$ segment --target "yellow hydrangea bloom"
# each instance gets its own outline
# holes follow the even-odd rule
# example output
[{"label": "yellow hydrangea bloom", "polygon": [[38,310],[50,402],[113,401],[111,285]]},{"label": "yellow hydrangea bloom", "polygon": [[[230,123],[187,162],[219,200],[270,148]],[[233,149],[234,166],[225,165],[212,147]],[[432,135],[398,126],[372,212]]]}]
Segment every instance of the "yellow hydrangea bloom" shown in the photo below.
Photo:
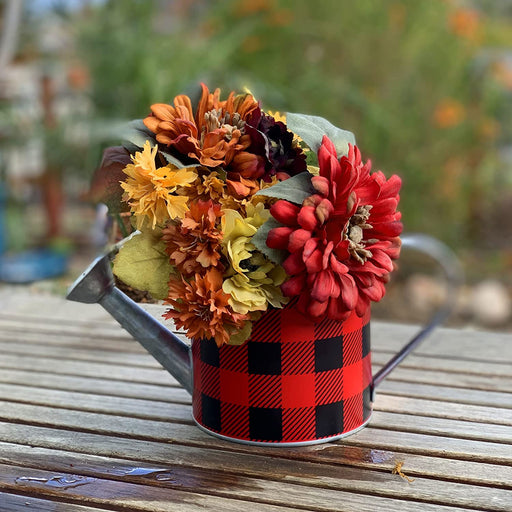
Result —
[{"label": "yellow hydrangea bloom", "polygon": [[264,207],[263,203],[253,204],[249,203],[246,208],[247,218],[243,218],[236,210],[225,210],[222,220],[223,242],[223,250],[231,265],[223,284],[223,291],[230,295],[229,303],[235,312],[243,314],[256,311],[265,311],[269,304],[276,307],[280,307],[288,300],[281,294],[280,285],[287,278],[283,268],[267,260],[264,255],[256,251],[251,241],[258,228],[269,218],[270,214]]}]

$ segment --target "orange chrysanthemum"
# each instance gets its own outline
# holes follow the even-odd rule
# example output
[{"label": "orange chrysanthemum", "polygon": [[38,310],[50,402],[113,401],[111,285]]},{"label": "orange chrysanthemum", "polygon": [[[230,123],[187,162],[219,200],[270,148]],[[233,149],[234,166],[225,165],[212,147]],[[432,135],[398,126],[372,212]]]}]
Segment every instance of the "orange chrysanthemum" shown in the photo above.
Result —
[{"label": "orange chrysanthemum", "polygon": [[229,342],[231,334],[235,331],[240,330],[249,319],[247,315],[235,313],[228,304],[230,296],[222,291],[223,278],[221,272],[211,268],[202,276],[197,274],[188,282],[177,276],[172,275],[169,284],[169,293],[167,301],[172,307],[163,317],[167,319],[173,319],[178,329],[184,328],[188,337],[193,340],[206,339],[215,339],[218,346]]},{"label": "orange chrysanthemum", "polygon": [[166,244],[166,251],[169,255],[172,264],[184,275],[188,276],[197,272],[202,273],[210,267],[216,267],[220,265],[221,252],[220,245],[222,238],[222,233],[219,225],[222,214],[220,205],[214,203],[210,201],[197,201],[190,204],[190,210],[180,222],[168,225],[162,232],[162,238]]},{"label": "orange chrysanthemum", "polygon": [[210,93],[206,85],[202,84],[202,96],[194,115],[190,98],[185,95],[179,95],[174,100],[174,106],[160,103],[151,106],[152,114],[144,119],[144,125],[156,134],[156,139],[160,144],[171,146],[180,153],[196,160],[207,167],[226,166],[232,161],[236,154],[247,148],[251,143],[251,137],[245,133],[245,123],[259,107],[253,96],[249,94],[236,95],[232,91],[227,100],[220,101],[220,89],[216,89],[214,93]]}]

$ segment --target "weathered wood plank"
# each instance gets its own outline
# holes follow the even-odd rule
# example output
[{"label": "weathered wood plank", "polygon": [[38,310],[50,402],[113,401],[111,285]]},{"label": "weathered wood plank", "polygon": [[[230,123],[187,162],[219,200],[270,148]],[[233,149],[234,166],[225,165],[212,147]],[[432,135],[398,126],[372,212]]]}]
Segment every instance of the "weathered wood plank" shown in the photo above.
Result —
[{"label": "weathered wood plank", "polygon": [[[9,421],[23,422],[38,425],[63,427],[72,430],[108,434],[112,432],[138,439],[151,439],[182,444],[213,443],[217,440],[209,436],[191,424],[176,423],[169,421],[160,421],[80,411],[5,402],[0,409],[0,417]],[[371,424],[367,428],[343,440],[344,444],[382,450],[398,450],[404,452],[441,457],[446,457],[500,464],[512,464],[512,445],[437,435],[412,432],[398,432],[384,428],[373,428]]]},{"label": "weathered wood plank", "polygon": [[[166,387],[113,380],[72,376],[21,370],[0,369],[0,383],[26,385],[30,382],[36,382],[38,387],[52,389],[94,393],[115,396],[124,396],[134,398],[151,399],[171,402],[190,403],[189,396],[183,388],[175,387],[170,389]],[[489,406],[505,408],[512,408],[512,393],[497,391],[486,391],[439,385],[435,385],[412,382],[405,383],[390,379],[384,381],[379,389],[379,393],[396,396],[404,396],[464,404]]]},{"label": "weathered wood plank", "polygon": [[[458,359],[454,357],[439,357],[428,355],[423,355],[412,353],[400,364],[404,368],[414,369],[418,371],[429,370],[466,374],[486,375],[490,377],[499,376],[510,377],[510,363],[512,360],[508,360],[504,355],[501,362],[490,362],[471,360]],[[393,353],[388,354],[383,352],[372,351],[372,361],[379,365],[385,364],[391,357]]]},{"label": "weathered wood plank", "polygon": [[[25,385],[34,382],[41,388],[89,393],[104,395],[182,403],[186,404],[190,403],[190,396],[183,388],[176,386],[162,386],[97,378],[73,376],[22,370],[0,369],[0,383]],[[507,408],[512,407],[512,394],[498,391],[491,391],[471,390],[439,385],[432,385],[412,382],[404,383],[389,379],[383,382],[379,390],[379,395],[406,396],[446,402],[455,402],[459,404],[481,405]]]},{"label": "weathered wood plank", "polygon": [[[391,472],[366,472],[360,468],[337,467],[308,463],[298,464],[294,461],[273,459],[271,463],[263,457],[255,456],[248,468],[245,460],[247,456],[241,454],[229,464],[224,463],[222,454],[216,454],[217,463],[206,453],[207,462],[172,459],[173,463],[157,466],[135,464],[129,460],[71,453],[66,451],[38,449],[25,454],[15,445],[4,446],[0,445],[0,459],[3,464],[22,466],[57,473],[68,471],[70,467],[82,476],[125,481],[153,486],[166,479],[173,488],[185,491],[207,488],[217,485],[219,480],[226,486],[232,485],[231,496],[259,501],[262,488],[267,499],[274,503],[285,503],[290,506],[305,507],[310,503],[321,504],[326,499],[330,501],[336,496],[325,491],[347,491],[363,495],[368,494],[364,499],[371,503],[374,495],[401,500],[410,500],[492,510],[506,510],[512,503],[512,494],[507,490],[420,478],[415,478],[413,485],[404,485],[403,481]],[[332,502],[332,510],[339,510],[338,506]],[[239,474],[242,458],[244,470]],[[307,499],[303,493],[307,487]]]},{"label": "weathered wood plank", "polygon": [[107,511],[107,509],[96,507],[98,506],[91,507],[56,501],[49,499],[41,499],[28,496],[5,493],[0,491],[0,512],[25,512],[29,511],[46,512],[96,512]]},{"label": "weathered wood plank", "polygon": [[[424,418],[401,414],[388,413],[376,411],[370,424],[372,428],[418,433],[429,434],[480,441],[489,441],[501,443],[512,443],[512,433],[509,427],[498,425],[488,425],[482,430],[482,424],[442,419],[429,419],[428,424]],[[70,418],[74,415],[54,411],[54,407],[29,404],[5,402],[0,402],[0,418],[11,421],[28,422],[33,424],[54,425],[50,421],[54,417],[56,426],[69,427],[66,423],[66,418]],[[155,413],[154,421],[165,421],[187,423],[191,423],[191,409],[186,406],[179,405],[167,411],[167,417],[162,413]],[[109,427],[109,420],[112,413],[108,412],[104,422],[86,424],[88,428],[93,424],[103,432],[107,432]],[[122,430],[117,432],[129,435],[133,435],[133,430]],[[67,410],[74,410],[70,405]],[[139,419],[137,415],[132,415],[132,417]],[[104,417],[97,416],[96,420]],[[94,414],[101,414],[96,410]],[[124,425],[127,421],[122,421]]]},{"label": "weathered wood plank", "polygon": [[[213,494],[208,494],[209,489],[194,488],[192,492],[185,492],[174,488],[165,482],[159,482],[158,486],[147,487],[146,485],[98,478],[84,479],[83,483],[74,487],[55,487],[45,484],[44,480],[60,477],[69,481],[77,480],[77,475],[69,472],[61,472],[57,475],[53,472],[49,472],[25,467],[1,465],[0,470],[0,486],[5,490],[12,492],[23,492],[32,494],[39,498],[61,496],[72,502],[88,505],[112,506],[133,511],[164,512],[195,512],[199,509],[203,508],[207,510],[223,510],[237,512],[246,508],[247,502],[233,497],[220,497]],[[258,505],[259,510],[274,512],[294,511],[290,507],[268,504],[263,499]],[[222,482],[217,485],[222,487]]]},{"label": "weathered wood plank", "polygon": [[139,368],[135,369],[131,367],[106,363],[72,361],[66,361],[65,363],[61,360],[48,357],[32,357],[27,355],[22,356],[9,354],[3,354],[0,358],[0,368],[43,371],[63,375],[73,375],[89,377],[94,377],[133,382],[138,382],[161,385],[177,385],[177,381],[166,371],[162,368]]},{"label": "weathered wood plank", "polygon": [[52,346],[95,350],[108,351],[117,351],[129,353],[148,354],[141,345],[131,338],[124,338],[120,339],[102,334],[96,334],[92,337],[88,335],[85,329],[82,329],[80,334],[71,337],[65,329],[55,333],[42,335],[37,332],[10,331],[0,324],[0,339],[2,343],[9,344],[17,344],[22,339],[24,344],[42,345],[47,347]]},{"label": "weathered wood plank", "polygon": [[137,418],[166,421],[191,422],[191,405],[133,398],[114,397],[56,390],[41,389],[34,387],[0,384],[0,397],[18,404],[41,405],[51,408],[56,408],[103,413],[111,415],[119,415]]},{"label": "weathered wood plank", "polygon": [[443,402],[419,398],[399,397],[385,394],[378,391],[376,394],[375,403],[377,409],[383,411],[405,413],[428,417],[447,418],[500,425],[512,425],[512,409],[481,406],[465,404],[459,404],[455,402]]},{"label": "weathered wood plank", "polygon": [[[508,353],[508,360],[511,360],[510,345],[510,333],[487,332],[478,330],[470,329],[439,328],[426,338],[416,350],[414,354],[423,355],[431,355],[461,359],[471,359],[477,361],[492,361],[501,363]],[[418,332],[418,326],[378,321],[374,321],[371,326],[372,346],[377,351],[384,349],[396,352],[413,336]]]},{"label": "weathered wood plank", "polygon": [[443,385],[433,385],[417,383],[406,383],[395,381],[391,380],[385,380],[379,388],[379,393],[396,396],[405,396],[413,398],[421,398],[440,401],[455,402],[461,404],[490,406],[504,408],[512,408],[512,393],[500,391],[484,391],[473,389],[465,389],[450,387]]},{"label": "weathered wood plank", "polygon": [[191,403],[191,398],[187,391],[177,386],[166,386],[114,380],[86,377],[74,376],[23,370],[0,369],[0,382],[6,384],[28,385],[33,381],[40,388],[71,391],[121,397],[174,402],[187,404]]},{"label": "weathered wood plank", "polygon": [[[145,400],[96,394],[80,393],[34,388],[25,393],[23,386],[4,387],[0,383],[0,396],[15,402],[0,402],[0,417],[14,421],[27,421],[28,416],[35,421],[41,411],[34,407],[62,408],[72,410],[85,411],[160,421],[167,421],[191,423],[190,397],[178,388],[170,388],[166,395],[174,400],[161,401],[157,400]],[[406,414],[392,413],[376,410],[371,421],[372,428],[379,428],[420,433],[440,435],[465,439],[506,443],[512,443],[512,430],[509,426],[487,424],[483,430],[482,423],[454,420],[447,418],[428,418]]]},{"label": "weathered wood plank", "polygon": [[135,368],[140,367],[157,368],[161,368],[161,365],[147,353],[140,353],[124,351],[118,351],[112,350],[106,347],[99,349],[70,347],[52,346],[27,343],[8,343],[0,341],[0,353],[23,356],[29,355],[33,357],[41,356],[45,357],[49,356],[62,361],[72,360],[77,361],[112,363],[119,365],[131,366]]},{"label": "weathered wood plank", "polygon": [[[177,407],[173,404],[178,402],[189,405],[189,400],[181,401],[183,394],[179,388],[166,388],[167,401],[158,401],[139,398],[111,397],[107,395],[98,395],[90,393],[40,388],[36,386],[37,381],[22,385],[0,383],[0,396],[7,400],[44,405],[53,405],[59,407],[86,410],[96,412],[116,413],[156,419],[171,419],[176,422]],[[483,422],[496,425],[512,425],[512,409],[460,404],[456,402],[443,402],[421,398],[399,397],[379,392],[376,397],[375,409],[380,411],[425,416],[474,422]]]},{"label": "weathered wood plank", "polygon": [[[444,371],[428,370],[424,369],[420,371],[416,369],[405,368],[398,366],[384,382],[415,382],[420,384],[441,385],[462,388],[466,388],[485,391],[498,391],[512,393],[512,376],[507,377],[503,376],[494,376],[492,377],[479,375],[458,373],[452,373]],[[375,364],[373,366],[375,372],[382,366]]]},{"label": "weathered wood plank", "polygon": [[[177,464],[181,461],[201,467],[244,467],[246,471],[272,471],[285,475],[307,475],[311,473],[310,464],[324,464],[322,479],[338,475],[339,468],[345,466],[390,472],[397,461],[404,461],[407,475],[444,479],[457,482],[496,487],[512,488],[512,467],[478,462],[433,457],[421,454],[404,453],[399,450],[379,450],[369,447],[349,446],[341,442],[308,447],[294,448],[255,447],[226,442],[204,435],[203,442],[179,444],[159,441],[155,439],[141,440],[99,434],[20,424],[0,424],[1,438],[8,443],[20,445],[22,453],[38,448],[68,451],[79,453],[131,459],[138,464],[145,462],[149,464]],[[242,452],[243,464],[239,463]],[[193,441],[193,434],[188,441]],[[289,461],[295,461],[291,466]]]}]

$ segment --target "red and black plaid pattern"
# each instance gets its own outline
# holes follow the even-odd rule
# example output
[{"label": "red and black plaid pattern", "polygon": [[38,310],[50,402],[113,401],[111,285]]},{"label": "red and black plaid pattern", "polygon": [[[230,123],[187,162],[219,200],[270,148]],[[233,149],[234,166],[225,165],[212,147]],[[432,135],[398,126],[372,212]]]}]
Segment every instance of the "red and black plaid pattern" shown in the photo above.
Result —
[{"label": "red and black plaid pattern", "polygon": [[369,322],[370,312],[363,319],[352,314],[345,322],[323,321],[315,325],[293,307],[269,310],[254,324],[251,339],[242,346],[223,345],[220,350],[212,339],[194,342],[192,348],[194,370],[193,414],[198,423],[209,430],[228,437],[248,441],[286,443],[313,441],[341,435],[356,429],[365,423],[371,412],[370,392],[371,374]]}]

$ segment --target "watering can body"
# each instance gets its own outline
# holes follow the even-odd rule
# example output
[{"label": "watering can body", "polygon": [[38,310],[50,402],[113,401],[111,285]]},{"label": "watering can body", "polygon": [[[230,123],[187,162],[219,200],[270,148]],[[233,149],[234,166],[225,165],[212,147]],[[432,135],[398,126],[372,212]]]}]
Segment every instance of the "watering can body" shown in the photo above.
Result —
[{"label": "watering can body", "polygon": [[409,352],[413,350],[432,329],[448,315],[453,299],[453,292],[461,278],[458,264],[446,247],[429,237],[405,238],[405,244],[429,254],[439,261],[445,271],[449,287],[445,305],[417,335],[376,374],[372,376],[370,337],[370,309],[360,318],[354,312],[346,321],[338,322],[326,319],[316,324],[297,311],[293,302],[282,309],[270,309],[254,324],[250,340],[240,346],[225,345],[218,347],[213,340],[194,340],[190,346],[115,287],[108,255],[95,260],[69,290],[67,299],[87,303],[99,303],[158,361],[163,365],[192,396],[192,412],[197,425],[210,433],[230,440],[252,444],[291,445],[306,445],[335,440],[358,431],[370,421],[375,388]]}]

